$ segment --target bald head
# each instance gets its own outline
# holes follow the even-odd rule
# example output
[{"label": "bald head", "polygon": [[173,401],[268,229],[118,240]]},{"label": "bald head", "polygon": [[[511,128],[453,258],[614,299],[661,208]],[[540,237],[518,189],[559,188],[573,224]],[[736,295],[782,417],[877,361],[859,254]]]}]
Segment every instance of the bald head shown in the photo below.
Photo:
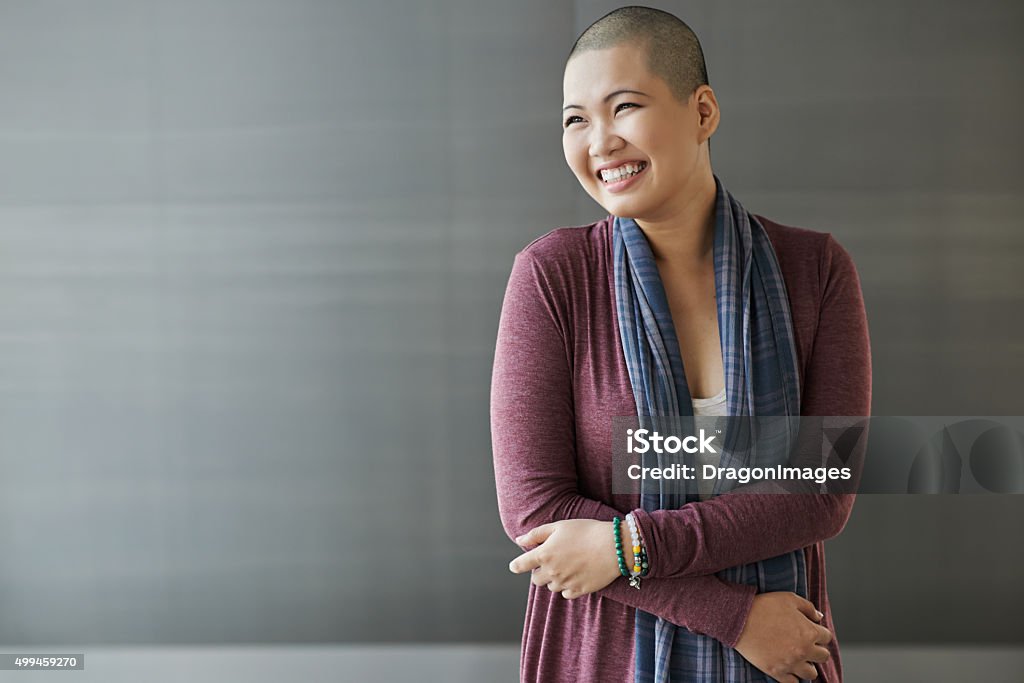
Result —
[{"label": "bald head", "polygon": [[670,13],[642,6],[627,6],[616,9],[597,20],[581,34],[574,44],[567,58],[567,64],[577,53],[614,47],[623,43],[632,43],[646,49],[648,71],[665,80],[676,99],[685,104],[698,86],[709,84],[702,50],[698,39],[688,25]]}]

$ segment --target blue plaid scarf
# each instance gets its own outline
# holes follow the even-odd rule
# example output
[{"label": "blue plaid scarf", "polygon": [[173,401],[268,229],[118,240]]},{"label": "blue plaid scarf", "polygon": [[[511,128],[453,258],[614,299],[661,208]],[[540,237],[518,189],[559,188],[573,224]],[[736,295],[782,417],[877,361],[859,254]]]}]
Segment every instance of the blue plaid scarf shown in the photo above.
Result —
[{"label": "blue plaid scarf", "polygon": [[[796,351],[787,294],[775,253],[762,225],[733,198],[716,175],[716,206],[713,257],[728,416],[800,415],[800,406]],[[641,427],[651,428],[650,416],[681,416],[676,426],[682,428],[693,411],[673,322],[662,282],[646,237],[633,219],[613,218],[614,278],[619,328]],[[711,682],[746,683],[774,681],[720,641],[676,625],[637,609],[635,623],[636,683],[672,683]],[[717,572],[724,581],[757,585],[757,592],[791,591],[807,598],[805,554],[801,550]],[[644,510],[673,509],[700,499],[695,481],[641,480],[641,504]],[[724,438],[721,466],[743,464],[734,459],[740,444],[751,445],[737,429],[729,429]],[[783,446],[794,439],[788,428],[781,438]],[[721,493],[722,481],[717,482],[714,493]],[[765,441],[758,435],[757,448]]]}]

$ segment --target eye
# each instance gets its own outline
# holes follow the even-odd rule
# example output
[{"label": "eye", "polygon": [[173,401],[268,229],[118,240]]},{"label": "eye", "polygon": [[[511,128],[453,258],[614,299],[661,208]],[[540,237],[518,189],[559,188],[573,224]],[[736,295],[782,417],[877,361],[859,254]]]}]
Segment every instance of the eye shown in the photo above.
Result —
[{"label": "eye", "polygon": [[[636,103],[628,102],[622,102],[614,108],[617,113],[621,107],[640,107]],[[575,119],[580,119],[581,117],[573,115],[569,117],[564,121],[563,126],[565,128],[569,127],[573,123]]]}]

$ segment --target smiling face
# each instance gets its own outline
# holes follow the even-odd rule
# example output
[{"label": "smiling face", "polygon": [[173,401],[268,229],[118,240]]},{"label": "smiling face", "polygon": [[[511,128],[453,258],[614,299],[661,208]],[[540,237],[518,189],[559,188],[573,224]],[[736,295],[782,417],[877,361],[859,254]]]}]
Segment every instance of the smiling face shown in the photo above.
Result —
[{"label": "smiling face", "polygon": [[[709,86],[700,86],[685,104],[676,99],[665,81],[647,70],[645,50],[640,45],[623,44],[611,48],[586,51],[573,56],[566,66],[563,84],[563,135],[563,149],[567,163],[587,193],[612,215],[654,221],[671,220],[710,178],[710,163],[705,142],[718,126],[718,108]],[[602,169],[617,169],[610,177],[601,175]]]}]

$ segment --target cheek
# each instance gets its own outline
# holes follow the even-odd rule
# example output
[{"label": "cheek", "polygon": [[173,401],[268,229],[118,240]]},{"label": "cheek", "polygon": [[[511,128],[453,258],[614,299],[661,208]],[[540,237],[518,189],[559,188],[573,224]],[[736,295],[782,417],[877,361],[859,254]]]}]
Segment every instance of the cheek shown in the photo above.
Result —
[{"label": "cheek", "polygon": [[588,164],[588,159],[586,150],[577,143],[572,140],[571,136],[563,137],[563,153],[568,166],[572,171],[581,181],[586,179],[586,177],[589,173]]}]

